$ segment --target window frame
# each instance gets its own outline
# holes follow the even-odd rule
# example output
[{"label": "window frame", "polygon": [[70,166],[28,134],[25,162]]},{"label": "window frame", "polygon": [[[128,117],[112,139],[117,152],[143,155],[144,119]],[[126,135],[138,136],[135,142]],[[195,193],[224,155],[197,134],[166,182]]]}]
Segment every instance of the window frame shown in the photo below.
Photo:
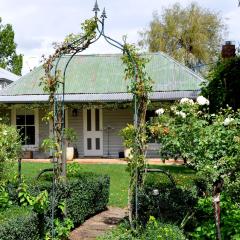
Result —
[{"label": "window frame", "polygon": [[[34,119],[35,133],[35,144],[23,145],[22,144],[22,149],[25,151],[30,150],[35,151],[39,150],[39,113],[38,109],[35,109],[31,112],[27,111],[27,109],[24,113],[23,111],[24,110],[18,109],[15,107],[13,107],[11,111],[11,124],[16,127],[17,127],[16,120],[16,116],[19,115],[34,115]],[[20,110],[20,114],[18,111]],[[31,126],[33,126],[32,124]]]}]

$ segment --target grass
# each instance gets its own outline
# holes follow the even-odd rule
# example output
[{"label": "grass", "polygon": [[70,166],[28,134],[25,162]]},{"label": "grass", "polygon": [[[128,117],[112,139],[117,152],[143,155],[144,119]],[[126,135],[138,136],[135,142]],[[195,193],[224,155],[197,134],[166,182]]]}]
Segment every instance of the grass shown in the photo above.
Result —
[{"label": "grass", "polygon": [[[123,207],[127,206],[127,192],[129,179],[129,175],[126,171],[126,165],[110,164],[82,164],[81,167],[83,172],[92,172],[100,174],[106,174],[110,176],[110,194],[109,205],[112,206]],[[160,168],[169,171],[173,175],[175,179],[177,184],[187,186],[191,186],[192,182],[195,177],[195,175],[193,171],[183,166],[175,166],[163,165],[159,166],[155,165],[150,168]],[[22,172],[26,179],[31,181],[31,180],[35,179],[37,175],[42,169],[51,167],[49,163],[22,163]],[[166,177],[162,174],[150,173],[155,175],[156,179],[163,181],[167,181]]]}]

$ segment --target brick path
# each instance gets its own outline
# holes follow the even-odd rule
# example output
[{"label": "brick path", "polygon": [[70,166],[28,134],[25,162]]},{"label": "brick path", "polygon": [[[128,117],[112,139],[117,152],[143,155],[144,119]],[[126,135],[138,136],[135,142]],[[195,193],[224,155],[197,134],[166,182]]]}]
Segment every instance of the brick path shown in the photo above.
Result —
[{"label": "brick path", "polygon": [[86,221],[79,227],[72,231],[70,235],[70,240],[91,240],[96,239],[97,236],[101,236],[102,235],[107,231],[115,227],[123,218],[127,216],[127,211],[124,209],[113,207],[109,207],[108,210],[107,210],[96,215]]},{"label": "brick path", "polygon": [[[69,163],[78,162],[76,163],[85,164],[127,164],[127,161],[120,159],[102,158],[85,158],[81,159],[74,159],[73,161],[69,161]],[[178,161],[172,160],[166,160],[164,164],[161,159],[157,158],[156,159],[152,158],[150,159],[148,159],[149,164],[156,165],[166,164],[167,165],[179,165],[183,164],[183,161],[181,160],[176,160]],[[48,159],[24,159],[21,161],[26,162],[32,162],[47,163],[51,161]]]}]

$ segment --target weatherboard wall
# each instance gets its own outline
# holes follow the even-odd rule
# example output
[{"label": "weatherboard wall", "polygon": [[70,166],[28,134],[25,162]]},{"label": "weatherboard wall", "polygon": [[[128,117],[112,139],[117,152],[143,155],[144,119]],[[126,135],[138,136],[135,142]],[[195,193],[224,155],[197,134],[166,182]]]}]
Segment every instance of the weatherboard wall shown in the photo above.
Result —
[{"label": "weatherboard wall", "polygon": [[[124,149],[122,139],[119,133],[122,128],[126,127],[127,123],[132,123],[133,121],[133,114],[131,109],[126,109],[110,110],[104,109],[103,112],[103,148],[104,156],[108,156],[108,148],[109,150],[109,157],[118,157],[119,152],[123,152]],[[108,137],[108,130],[109,132],[109,140]],[[109,126],[109,131],[108,129]]]},{"label": "weatherboard wall", "polygon": [[[103,132],[103,157],[117,158],[119,156],[119,152],[123,152],[124,150],[123,142],[121,137],[119,134],[120,130],[124,128],[128,123],[133,123],[133,114],[132,109],[103,109],[103,128],[101,129]],[[66,113],[66,127],[73,128],[78,136],[77,142],[72,145],[77,148],[79,157],[84,157],[84,145],[83,116],[83,110],[78,110],[77,116],[73,116],[72,109],[68,109]],[[49,154],[42,152],[41,145],[44,139],[48,138],[50,136],[50,132],[49,123],[43,121],[43,116],[44,118],[46,112],[42,109],[37,109],[38,117],[36,129],[37,129],[36,134],[38,134],[38,146],[29,149],[34,151],[34,158],[48,158]],[[19,108],[15,110],[15,114],[32,114],[35,110],[24,110]],[[148,157],[158,157],[157,151],[149,151]],[[10,115],[10,110],[1,110],[0,114],[1,113]]]}]

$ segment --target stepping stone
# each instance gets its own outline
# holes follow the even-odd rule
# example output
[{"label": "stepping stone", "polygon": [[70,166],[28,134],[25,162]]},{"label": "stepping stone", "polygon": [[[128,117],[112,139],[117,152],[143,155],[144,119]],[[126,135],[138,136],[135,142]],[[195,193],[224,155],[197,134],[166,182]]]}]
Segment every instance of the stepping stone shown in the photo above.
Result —
[{"label": "stepping stone", "polygon": [[87,220],[80,226],[71,232],[69,239],[72,240],[92,240],[96,239],[96,237],[103,235],[106,231],[110,230],[116,226],[121,220],[127,216],[127,210],[125,209],[113,207],[109,207],[108,210],[102,212],[94,216]]}]

